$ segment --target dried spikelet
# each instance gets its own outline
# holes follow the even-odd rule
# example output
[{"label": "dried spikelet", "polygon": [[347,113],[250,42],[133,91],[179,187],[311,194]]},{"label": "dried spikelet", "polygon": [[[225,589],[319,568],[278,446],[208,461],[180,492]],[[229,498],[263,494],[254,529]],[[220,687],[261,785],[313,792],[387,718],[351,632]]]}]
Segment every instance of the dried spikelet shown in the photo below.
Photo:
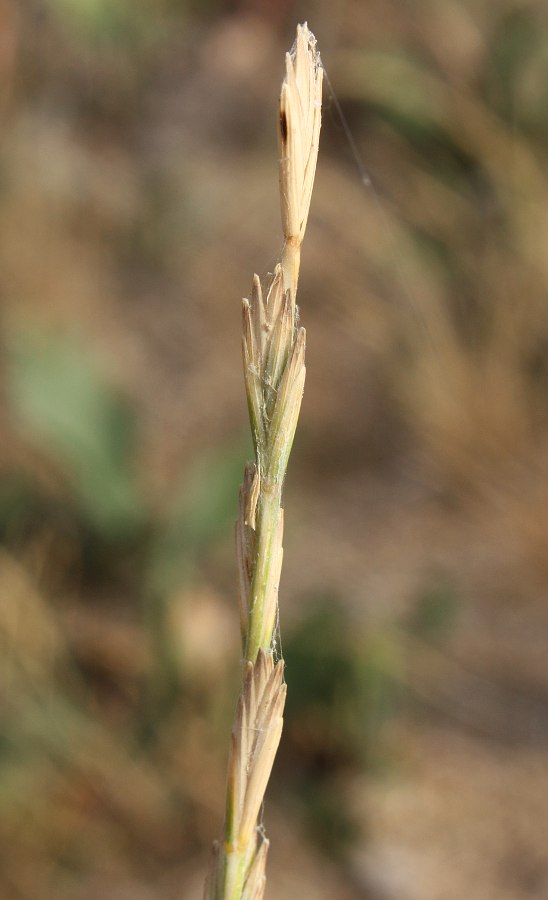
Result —
[{"label": "dried spikelet", "polygon": [[[283,660],[275,664],[271,654],[260,650],[255,663],[246,662],[242,691],[239,698],[232,732],[227,781],[227,808],[223,849],[225,865],[222,897],[241,896],[233,892],[245,880],[247,897],[261,896],[260,891],[264,889],[264,867],[268,845],[256,825],[282,731],[286,689],[283,679]],[[206,898],[218,896],[210,893],[218,877],[220,861],[216,859],[216,867],[206,887]],[[243,872],[247,862],[247,875]]]},{"label": "dried spikelet", "polygon": [[279,134],[280,158],[280,189],[283,230],[285,239],[302,241],[306,227],[317,160],[321,119],[321,100],[323,71],[316,47],[316,41],[306,24],[297,28],[297,38],[291,52],[286,54],[286,74],[282,87],[280,101]]},{"label": "dried spikelet", "polygon": [[246,847],[255,828],[260,809],[280,739],[283,722],[282,714],[285,702],[286,686],[282,681],[283,675],[283,664],[281,660],[274,668],[271,655],[260,650],[255,666],[248,661],[243,693],[245,714],[249,732],[252,736],[251,741],[246,740],[243,749],[247,750],[246,779],[245,793],[242,800],[237,841],[240,848]]}]

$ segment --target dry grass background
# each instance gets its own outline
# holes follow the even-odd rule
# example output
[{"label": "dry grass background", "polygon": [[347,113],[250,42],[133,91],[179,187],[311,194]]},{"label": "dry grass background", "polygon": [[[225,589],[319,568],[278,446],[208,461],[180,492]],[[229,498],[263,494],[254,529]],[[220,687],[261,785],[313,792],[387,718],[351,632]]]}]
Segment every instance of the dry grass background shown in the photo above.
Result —
[{"label": "dry grass background", "polygon": [[266,814],[271,844],[268,897],[539,900],[548,890],[546,767],[548,670],[547,259],[548,14],[541,0],[310,2],[105,2],[101,0],[0,0],[0,279],[3,347],[0,466],[0,692],[0,880],[5,900],[152,900],[199,896],[211,840],[222,815],[225,749],[237,676],[238,634],[232,531],[242,459],[248,452],[239,360],[240,298],[247,293],[249,271],[272,269],[279,226],[273,117],[285,48],[297,22],[307,18],[376,189],[376,197],[362,186],[328,97],[301,283],[308,335],[307,390],[288,486],[282,609],[289,690],[287,726]]}]

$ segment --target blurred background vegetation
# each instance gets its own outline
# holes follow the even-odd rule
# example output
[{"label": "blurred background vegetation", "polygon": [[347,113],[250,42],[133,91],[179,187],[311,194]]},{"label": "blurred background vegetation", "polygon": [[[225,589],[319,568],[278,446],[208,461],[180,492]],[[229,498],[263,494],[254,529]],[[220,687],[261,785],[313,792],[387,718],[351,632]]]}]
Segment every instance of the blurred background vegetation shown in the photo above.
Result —
[{"label": "blurred background vegetation", "polygon": [[300,301],[309,338],[307,390],[286,491],[286,554],[281,596],[282,634],[289,686],[286,728],[264,818],[272,841],[268,897],[343,900],[517,900],[547,897],[548,587],[548,8],[544,0],[247,0],[0,0],[0,289],[2,297],[0,422],[0,892],[3,900],[161,900],[200,897],[211,841],[220,832],[228,735],[236,691],[239,650],[232,529],[243,463],[250,453],[239,356],[240,300],[250,289],[252,272],[272,270],[280,245],[275,117],[283,60],[298,21],[307,19],[318,38],[323,60],[375,188],[363,184],[327,90],[320,160],[303,258]]}]

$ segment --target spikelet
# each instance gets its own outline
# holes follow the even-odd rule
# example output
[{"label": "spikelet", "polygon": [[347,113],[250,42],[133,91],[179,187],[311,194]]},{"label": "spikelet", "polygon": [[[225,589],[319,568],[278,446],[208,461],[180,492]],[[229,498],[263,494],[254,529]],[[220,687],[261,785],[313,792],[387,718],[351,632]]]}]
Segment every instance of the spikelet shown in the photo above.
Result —
[{"label": "spikelet", "polygon": [[271,654],[261,650],[258,655],[256,663],[246,662],[243,687],[239,700],[232,735],[232,744],[228,770],[228,814],[225,832],[225,848],[227,852],[244,850],[248,845],[254,831],[280,738],[283,721],[282,717],[285,700],[286,686],[283,682],[283,663],[281,659],[275,666]]},{"label": "spikelet", "polygon": [[322,81],[323,74],[319,54],[316,49],[316,40],[305,24],[297,27],[297,37],[291,52],[286,54],[286,75],[281,89],[279,127],[280,167],[279,176],[283,232],[286,240],[302,242],[307,222],[316,167],[321,119]]},{"label": "spikelet", "polygon": [[306,228],[316,168],[321,120],[321,109],[323,72],[315,38],[305,24],[297,27],[297,37],[291,52],[286,55],[286,73],[281,92],[279,116],[279,176],[282,224],[285,242],[282,258],[286,286],[294,302],[297,286],[300,261],[300,248]]}]

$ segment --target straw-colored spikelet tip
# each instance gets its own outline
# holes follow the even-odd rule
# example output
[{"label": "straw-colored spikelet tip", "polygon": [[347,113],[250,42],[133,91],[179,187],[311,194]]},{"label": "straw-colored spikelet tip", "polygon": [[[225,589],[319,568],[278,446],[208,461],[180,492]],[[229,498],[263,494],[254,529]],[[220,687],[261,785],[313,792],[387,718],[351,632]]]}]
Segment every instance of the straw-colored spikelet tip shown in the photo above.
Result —
[{"label": "straw-colored spikelet tip", "polygon": [[[283,231],[286,244],[299,248],[306,229],[317,160],[321,119],[322,86],[323,70],[316,46],[316,40],[306,23],[298,26],[296,40],[291,52],[286,54],[286,72],[281,91],[279,109],[279,143],[280,159],[279,170],[281,209]],[[286,271],[286,286],[295,291],[298,275],[298,262],[297,258],[297,272]]]}]

